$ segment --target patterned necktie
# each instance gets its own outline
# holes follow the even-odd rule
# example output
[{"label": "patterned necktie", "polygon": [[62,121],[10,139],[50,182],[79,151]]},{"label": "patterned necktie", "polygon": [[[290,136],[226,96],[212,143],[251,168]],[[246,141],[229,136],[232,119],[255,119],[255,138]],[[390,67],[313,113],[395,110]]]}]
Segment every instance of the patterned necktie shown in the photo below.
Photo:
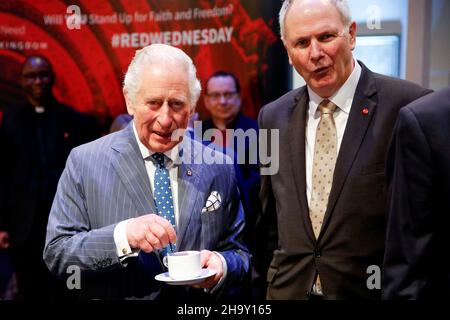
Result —
[{"label": "patterned necktie", "polygon": [[332,184],[334,169],[336,160],[337,138],[336,129],[334,121],[333,114],[336,108],[335,104],[328,100],[325,100],[320,103],[319,108],[321,115],[321,119],[318,125],[316,133],[313,167],[312,178],[312,191],[310,205],[310,218],[315,236],[318,238],[327,206]]},{"label": "patterned necktie", "polygon": [[[159,215],[164,218],[171,222],[175,229],[175,221],[173,200],[169,172],[164,163],[165,155],[161,153],[154,153],[152,156],[156,163],[156,168],[154,178],[154,199],[156,208]],[[175,244],[171,244],[163,249],[164,256],[168,251],[175,250]]]},{"label": "patterned necktie", "polygon": [[[332,184],[337,152],[337,135],[333,115],[337,105],[326,99],[321,102],[318,107],[321,114],[321,118],[316,131],[315,145],[312,178],[312,191],[310,205],[310,217],[315,237],[318,238],[322,225],[327,206]],[[318,293],[322,294],[322,290],[319,276],[317,276],[315,290]]]}]

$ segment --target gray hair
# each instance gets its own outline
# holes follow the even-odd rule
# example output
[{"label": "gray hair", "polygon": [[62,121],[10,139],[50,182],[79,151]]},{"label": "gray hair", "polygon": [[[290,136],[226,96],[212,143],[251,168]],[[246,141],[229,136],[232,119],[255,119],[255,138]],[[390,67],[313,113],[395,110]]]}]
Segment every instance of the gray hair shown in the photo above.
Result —
[{"label": "gray hair", "polygon": [[[347,0],[326,0],[335,6],[341,16],[341,20],[345,27],[349,27],[352,22],[351,12]],[[288,12],[295,0],[284,0],[284,1],[280,10],[279,15],[280,34],[283,41],[285,41],[285,22],[286,16]]]},{"label": "gray hair", "polygon": [[132,60],[125,75],[123,83],[123,88],[127,93],[132,103],[134,103],[140,84],[140,73],[144,68],[145,66],[150,67],[162,63],[181,63],[185,65],[188,73],[188,82],[191,108],[194,108],[199,98],[201,91],[201,84],[198,78],[197,79],[196,69],[191,58],[184,52],[178,48],[163,44],[153,44],[136,51],[135,55]]}]

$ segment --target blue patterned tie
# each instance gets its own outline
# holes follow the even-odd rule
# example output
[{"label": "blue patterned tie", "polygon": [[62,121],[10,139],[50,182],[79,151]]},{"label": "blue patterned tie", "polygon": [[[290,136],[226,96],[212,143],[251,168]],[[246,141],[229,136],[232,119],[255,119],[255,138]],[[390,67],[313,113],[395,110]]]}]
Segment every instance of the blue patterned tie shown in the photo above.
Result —
[{"label": "blue patterned tie", "polygon": [[[156,169],[154,179],[154,199],[156,208],[159,215],[171,222],[171,223],[175,229],[175,222],[174,209],[170,179],[169,172],[165,166],[164,162],[165,158],[165,155],[161,153],[154,153],[152,156],[156,163]],[[171,250],[175,251],[175,244],[171,244],[163,249],[163,253],[164,255],[171,251]]]}]

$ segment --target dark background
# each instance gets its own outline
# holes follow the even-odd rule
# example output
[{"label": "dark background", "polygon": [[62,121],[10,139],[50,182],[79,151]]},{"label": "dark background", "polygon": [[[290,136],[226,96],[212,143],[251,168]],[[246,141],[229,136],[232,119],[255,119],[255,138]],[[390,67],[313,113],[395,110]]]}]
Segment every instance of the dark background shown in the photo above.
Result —
[{"label": "dark background", "polygon": [[[233,25],[233,34],[231,43],[181,47],[193,58],[198,70],[198,75],[204,88],[204,82],[211,73],[219,69],[233,72],[237,75],[242,85],[243,113],[256,119],[259,110],[263,105],[285,93],[290,88],[290,73],[285,52],[278,35],[279,30],[277,14],[282,1],[227,0],[126,0],[118,1],[112,0],[94,1],[32,0],[12,1],[0,1],[0,26],[24,28],[22,34],[0,32],[0,110],[21,104],[24,98],[21,91],[20,82],[21,65],[27,56],[35,54],[42,54],[49,58],[53,65],[57,76],[54,94],[62,102],[72,106],[76,109],[96,116],[106,128],[115,116],[126,111],[122,91],[123,76],[136,48],[112,48],[111,41],[113,34],[118,33],[149,32],[228,27]],[[114,13],[126,12],[132,14],[137,11],[141,13],[152,11],[156,12],[168,10],[174,12],[196,7],[206,9],[216,7],[233,6],[232,15],[207,19],[184,21],[155,22],[123,24],[83,24],[80,30],[68,30],[65,19],[61,23],[51,24],[44,24],[44,16],[49,14],[66,16],[67,7],[74,4],[79,6],[82,14],[110,15]],[[208,116],[200,99],[197,110],[203,119]],[[24,48],[26,42],[36,47]],[[16,42],[16,48],[6,47]],[[22,49],[17,46],[18,42],[22,42]]]}]

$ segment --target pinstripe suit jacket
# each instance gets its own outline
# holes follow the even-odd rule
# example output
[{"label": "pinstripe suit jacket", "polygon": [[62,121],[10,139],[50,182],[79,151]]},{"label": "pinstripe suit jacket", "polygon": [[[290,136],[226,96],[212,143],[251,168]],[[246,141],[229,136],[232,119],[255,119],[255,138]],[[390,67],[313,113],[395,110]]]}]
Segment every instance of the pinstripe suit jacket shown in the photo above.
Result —
[{"label": "pinstripe suit jacket", "polygon": [[[160,256],[156,251],[149,254],[140,253],[138,258],[129,258],[122,264],[117,256],[113,233],[117,223],[126,219],[156,212],[152,192],[144,163],[130,123],[127,128],[72,150],[60,180],[48,222],[44,259],[51,272],[64,279],[70,275],[67,270],[72,264],[81,268],[81,297],[111,299],[134,298],[163,299],[167,295],[173,296],[175,289],[178,295],[191,297],[201,290],[186,287],[170,286],[154,280],[154,276],[164,271]],[[233,291],[249,272],[249,252],[242,242],[242,231],[245,223],[232,165],[201,164],[204,146],[186,137],[181,144],[182,162],[179,166],[179,218],[177,247],[179,251],[188,249],[197,250],[206,249],[221,252],[227,263],[227,277],[214,296],[218,297]],[[200,213],[211,191],[218,191],[222,198],[222,206],[214,212]]]}]

